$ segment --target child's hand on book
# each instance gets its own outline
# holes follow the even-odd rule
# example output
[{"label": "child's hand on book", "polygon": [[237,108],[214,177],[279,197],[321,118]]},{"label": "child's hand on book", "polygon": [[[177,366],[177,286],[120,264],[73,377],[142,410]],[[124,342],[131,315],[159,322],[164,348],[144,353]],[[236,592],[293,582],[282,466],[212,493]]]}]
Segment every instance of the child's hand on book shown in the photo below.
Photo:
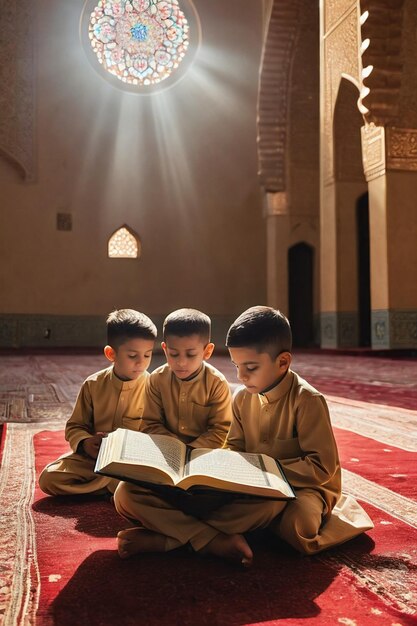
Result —
[{"label": "child's hand on book", "polygon": [[108,435],[103,432],[99,432],[95,434],[95,435],[83,440],[83,452],[92,458],[95,459],[97,458],[102,439]]}]

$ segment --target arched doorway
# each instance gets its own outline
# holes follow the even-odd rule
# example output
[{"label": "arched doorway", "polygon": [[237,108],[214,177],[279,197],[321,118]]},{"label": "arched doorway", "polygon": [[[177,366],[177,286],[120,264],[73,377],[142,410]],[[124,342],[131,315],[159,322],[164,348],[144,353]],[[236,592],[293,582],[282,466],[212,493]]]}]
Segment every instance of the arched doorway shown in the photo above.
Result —
[{"label": "arched doorway", "polygon": [[358,302],[359,324],[359,347],[367,347],[371,346],[371,307],[370,284],[370,251],[369,228],[369,202],[368,193],[365,193],[358,199],[356,207],[357,241],[357,253],[358,257],[357,261],[358,275]]},{"label": "arched doorway", "polygon": [[288,268],[289,276],[288,280],[289,290],[289,319],[291,324],[293,336],[293,345],[296,347],[308,347],[313,345],[314,341],[313,310],[313,280],[314,252],[312,247],[306,243],[302,242],[291,247],[288,252]]},{"label": "arched doorway", "polygon": [[[341,78],[338,94],[335,105],[333,125],[335,186],[335,262],[334,269],[327,266],[323,267],[323,273],[331,271],[336,281],[337,347],[356,347],[361,345],[360,330],[361,318],[359,300],[359,280],[363,267],[359,268],[359,253],[357,204],[358,199],[366,195],[368,189],[363,170],[361,136],[362,116],[358,109],[357,102],[359,92],[357,86],[346,78]],[[361,244],[362,257],[367,245]],[[363,315],[364,332],[366,327],[365,314]],[[361,225],[361,230],[366,238],[366,232]],[[366,308],[365,299],[363,301],[363,312]],[[361,296],[365,297],[365,286]],[[369,231],[368,233],[368,249],[369,247]]]}]

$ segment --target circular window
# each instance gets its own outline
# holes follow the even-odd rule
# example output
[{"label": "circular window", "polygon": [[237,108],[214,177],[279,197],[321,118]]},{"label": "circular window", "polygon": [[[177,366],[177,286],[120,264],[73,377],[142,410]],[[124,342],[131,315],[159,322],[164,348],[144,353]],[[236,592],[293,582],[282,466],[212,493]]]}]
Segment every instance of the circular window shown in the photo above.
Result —
[{"label": "circular window", "polygon": [[154,93],[172,85],[185,75],[196,53],[200,42],[200,25],[192,0],[86,0],[80,22],[81,38],[85,52],[96,70],[115,86],[135,93]]}]

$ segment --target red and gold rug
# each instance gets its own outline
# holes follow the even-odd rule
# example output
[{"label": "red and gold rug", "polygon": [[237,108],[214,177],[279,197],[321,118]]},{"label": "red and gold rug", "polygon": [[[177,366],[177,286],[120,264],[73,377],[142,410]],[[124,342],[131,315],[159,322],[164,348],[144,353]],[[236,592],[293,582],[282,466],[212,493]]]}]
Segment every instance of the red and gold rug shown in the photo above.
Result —
[{"label": "red and gold rug", "polygon": [[336,432],[344,466],[344,489],[360,497],[375,523],[374,530],[341,547],[314,557],[301,557],[282,543],[268,549],[264,539],[254,536],[256,561],[252,570],[244,572],[214,559],[201,559],[184,551],[165,555],[146,555],[127,561],[120,560],[115,550],[115,535],[124,525],[108,500],[72,498],[53,499],[42,494],[36,484],[36,476],[47,461],[67,449],[61,431],[49,432],[18,424],[9,424],[4,445],[0,497],[5,523],[0,543],[3,558],[1,602],[5,624],[50,625],[132,626],[138,624],[149,626],[208,624],[222,626],[297,624],[346,624],[350,626],[375,625],[406,625],[416,623],[417,606],[416,589],[417,506],[415,500],[415,467],[410,464],[410,453],[339,428]]},{"label": "red and gold rug", "polygon": [[[184,550],[163,555],[145,555],[126,561],[119,560],[115,548],[115,535],[125,525],[108,500],[46,497],[37,486],[37,475],[44,465],[67,449],[62,430],[65,419],[64,403],[73,401],[80,373],[73,377],[67,364],[65,384],[57,386],[61,400],[39,395],[37,402],[50,405],[51,417],[38,423],[17,421],[1,426],[0,467],[0,623],[4,626],[242,626],[320,625],[371,626],[409,626],[417,623],[417,491],[416,483],[417,414],[407,402],[416,392],[414,381],[401,374],[401,379],[407,387],[403,408],[390,405],[392,395],[385,395],[384,405],[369,402],[364,389],[352,399],[337,397],[336,379],[327,383],[332,394],[328,399],[343,466],[344,490],[358,498],[372,517],[376,528],[344,545],[314,557],[302,557],[281,542],[268,546],[263,535],[255,535],[251,538],[255,551],[255,565],[247,572],[215,559],[203,559]],[[57,374],[49,362],[49,380],[42,369],[43,384],[49,385]],[[379,374],[379,392],[386,383],[385,370]],[[40,381],[34,375],[27,383],[35,386]],[[370,370],[367,385],[372,385]],[[57,371],[64,361],[56,363]]]}]

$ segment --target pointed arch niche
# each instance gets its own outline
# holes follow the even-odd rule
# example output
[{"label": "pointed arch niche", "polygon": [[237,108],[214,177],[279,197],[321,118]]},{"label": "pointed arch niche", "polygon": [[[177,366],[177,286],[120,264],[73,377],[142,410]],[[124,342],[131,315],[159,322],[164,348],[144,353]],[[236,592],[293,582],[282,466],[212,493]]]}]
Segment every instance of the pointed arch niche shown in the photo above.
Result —
[{"label": "pointed arch niche", "polygon": [[[335,237],[334,241],[335,259],[335,294],[337,325],[337,347],[357,347],[360,342],[360,331],[361,319],[359,303],[359,285],[364,267],[363,263],[359,263],[359,234],[357,220],[357,207],[358,199],[367,193],[368,189],[363,170],[361,140],[361,128],[363,124],[363,118],[357,106],[359,91],[357,85],[350,77],[342,75],[335,104],[333,124],[333,147],[335,184],[334,188],[335,214]],[[322,272],[326,276],[326,266]]]},{"label": "pointed arch niche", "polygon": [[108,258],[131,258],[129,259],[140,258],[141,252],[141,242],[139,236],[125,224],[124,224],[111,235],[108,241]]}]

